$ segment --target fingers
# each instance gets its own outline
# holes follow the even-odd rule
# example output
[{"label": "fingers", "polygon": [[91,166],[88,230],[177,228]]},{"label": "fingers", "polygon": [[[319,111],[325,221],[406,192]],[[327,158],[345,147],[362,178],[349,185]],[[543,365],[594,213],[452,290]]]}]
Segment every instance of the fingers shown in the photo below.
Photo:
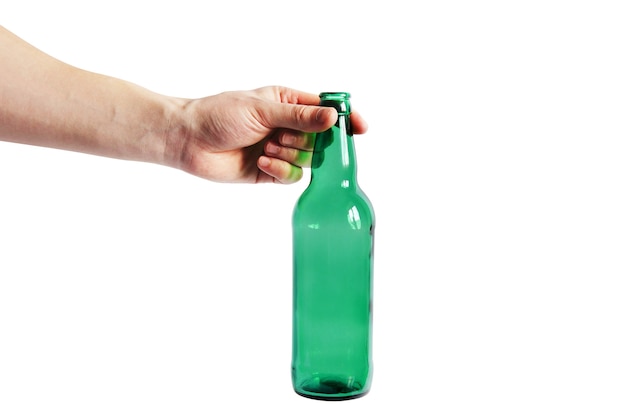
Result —
[{"label": "fingers", "polygon": [[281,130],[271,139],[266,142],[264,146],[264,155],[258,159],[257,165],[260,170],[269,176],[271,180],[278,183],[289,184],[299,181],[303,175],[302,167],[310,167],[312,158],[315,138],[315,134],[311,133],[306,133],[288,130]]},{"label": "fingers", "polygon": [[[298,131],[286,129],[281,129],[274,137],[266,142],[264,146],[264,155],[259,158],[257,164],[258,168],[268,176],[268,179],[277,183],[290,184],[299,181],[303,175],[302,167],[310,167],[312,159],[313,151],[315,140],[315,133],[306,133]],[[351,119],[354,134],[362,134],[366,132],[368,128],[367,124],[359,113],[352,112]]]},{"label": "fingers", "polygon": [[286,161],[279,159],[266,156],[260,156],[257,162],[257,165],[259,169],[270,177],[272,181],[276,183],[289,184],[295,183],[301,179],[303,175],[303,170],[301,167],[293,165]]},{"label": "fingers", "polygon": [[[325,131],[335,124],[338,116],[336,110],[330,107],[319,107],[319,96],[281,87],[270,87],[257,90],[267,98],[271,98],[275,101],[265,101],[265,105],[257,107],[258,121],[267,128],[276,132],[264,145],[264,155],[260,156],[257,162],[258,169],[265,174],[264,181],[270,180],[278,183],[289,184],[299,181],[303,175],[303,167],[310,167],[311,163],[315,138],[315,133]],[[352,130],[354,134],[364,134],[368,128],[367,124],[361,115],[356,112],[352,112],[351,117]]]},{"label": "fingers", "polygon": [[273,142],[266,142],[264,150],[266,155],[270,157],[277,158],[299,167],[308,167],[311,165],[312,155],[312,151],[308,151],[282,146]]}]

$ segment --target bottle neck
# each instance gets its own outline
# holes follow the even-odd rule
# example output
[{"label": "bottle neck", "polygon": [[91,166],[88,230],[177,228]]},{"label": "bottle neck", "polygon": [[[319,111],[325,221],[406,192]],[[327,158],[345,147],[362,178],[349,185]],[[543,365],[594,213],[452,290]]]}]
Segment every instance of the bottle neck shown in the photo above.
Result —
[{"label": "bottle neck", "polygon": [[311,185],[315,184],[327,186],[338,186],[342,188],[353,188],[357,186],[357,165],[349,114],[345,113],[339,113],[337,123],[326,131],[317,134],[316,138],[311,171]]}]

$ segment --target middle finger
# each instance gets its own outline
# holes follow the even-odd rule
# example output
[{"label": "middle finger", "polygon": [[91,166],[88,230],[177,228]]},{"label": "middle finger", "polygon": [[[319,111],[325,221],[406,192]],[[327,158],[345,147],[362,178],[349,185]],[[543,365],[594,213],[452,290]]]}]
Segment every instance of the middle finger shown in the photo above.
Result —
[{"label": "middle finger", "polygon": [[314,147],[315,137],[316,133],[311,133],[301,132],[293,130],[282,130],[278,135],[278,142],[283,146],[297,149],[305,151],[312,151]]}]

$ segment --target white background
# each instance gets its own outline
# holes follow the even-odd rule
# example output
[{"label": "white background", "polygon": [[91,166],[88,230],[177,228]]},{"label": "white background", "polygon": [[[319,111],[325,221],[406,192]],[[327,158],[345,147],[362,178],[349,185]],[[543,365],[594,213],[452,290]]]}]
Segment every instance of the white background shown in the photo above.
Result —
[{"label": "white background", "polygon": [[306,91],[341,90],[352,92],[353,106],[369,121],[370,132],[356,138],[360,183],[377,210],[373,391],[362,399],[337,404],[308,400],[293,394],[290,383],[291,315],[291,210],[309,177],[294,186],[213,184],[169,168],[0,142],[0,416],[105,416],[308,415],[387,414],[426,416],[622,416],[626,415],[626,15],[617,1],[384,1],[114,1],[2,1],[0,24],[48,53],[78,67],[122,78],[163,94],[190,98],[278,83]]}]

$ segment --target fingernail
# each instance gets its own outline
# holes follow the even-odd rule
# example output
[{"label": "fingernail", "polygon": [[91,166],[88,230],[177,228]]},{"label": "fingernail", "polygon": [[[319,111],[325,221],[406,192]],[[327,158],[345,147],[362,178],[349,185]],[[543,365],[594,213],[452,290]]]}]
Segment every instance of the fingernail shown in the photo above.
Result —
[{"label": "fingernail", "polygon": [[294,144],[295,143],[295,139],[292,135],[288,134],[285,134],[281,139],[281,143],[286,146],[290,146]]},{"label": "fingernail", "polygon": [[269,142],[266,147],[266,151],[269,153],[274,154],[278,154],[280,150],[278,146],[273,143]]},{"label": "fingernail", "polygon": [[257,163],[259,167],[261,167],[265,168],[270,166],[271,162],[269,158],[265,156],[260,156]]}]

